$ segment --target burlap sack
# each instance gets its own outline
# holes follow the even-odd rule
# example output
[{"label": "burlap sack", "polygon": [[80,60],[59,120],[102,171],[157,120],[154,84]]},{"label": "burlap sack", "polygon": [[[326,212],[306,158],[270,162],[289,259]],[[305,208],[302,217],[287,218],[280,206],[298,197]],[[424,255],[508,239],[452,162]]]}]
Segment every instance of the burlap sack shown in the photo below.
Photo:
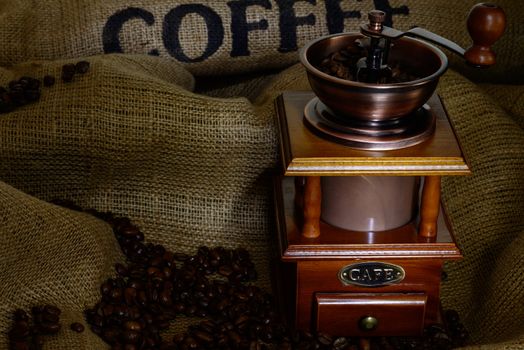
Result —
[{"label": "burlap sack", "polygon": [[[297,50],[308,41],[327,34],[345,31],[357,31],[361,23],[367,20],[367,12],[375,8],[388,12],[387,24],[405,31],[415,25],[425,27],[466,47],[470,44],[465,23],[469,10],[478,0],[457,1],[391,0],[325,0],[260,0],[256,1],[146,0],[83,0],[79,1],[59,0],[35,1],[25,0],[3,0],[0,4],[0,35],[2,42],[0,65],[9,65],[30,60],[70,58],[117,52],[158,55],[171,58],[183,64],[193,73],[199,75],[214,75],[286,66],[297,61]],[[519,0],[500,0],[496,2],[506,10],[509,25],[505,36],[496,46],[500,64],[485,77],[511,80],[524,79],[524,40],[523,9]],[[469,74],[476,74],[464,67],[460,58],[452,57]]]},{"label": "burlap sack", "polygon": [[[215,96],[231,96],[240,91],[239,97],[218,98],[192,92],[193,78],[182,68],[168,59],[143,56],[106,55],[90,58],[91,70],[68,84],[58,82],[55,86],[43,89],[41,101],[0,116],[0,182],[0,200],[2,224],[0,230],[4,251],[2,258],[18,256],[17,260],[0,261],[0,277],[3,281],[0,326],[3,332],[8,327],[7,316],[13,309],[44,301],[57,303],[63,308],[67,320],[78,320],[82,308],[96,299],[99,281],[112,275],[112,265],[120,256],[107,226],[89,217],[41,202],[54,198],[70,199],[87,208],[92,207],[128,216],[141,227],[149,241],[163,244],[176,251],[194,252],[199,245],[235,247],[244,245],[250,250],[260,275],[259,285],[268,288],[270,252],[273,236],[270,175],[277,167],[277,138],[273,101],[281,91],[306,89],[308,85],[302,67],[295,66],[277,75],[251,78],[215,88],[196,87],[195,91],[208,91]],[[524,132],[508,115],[472,83],[450,71],[443,77],[439,90],[473,171],[473,176],[443,179],[443,196],[465,259],[447,265],[448,279],[442,286],[443,307],[457,309],[476,343],[517,342],[524,333],[522,321],[523,230],[524,176]],[[69,61],[31,63],[0,70],[0,86],[21,75],[40,77],[47,73],[58,75],[61,65]],[[79,336],[63,330],[54,341],[52,349],[101,349],[100,342],[88,332]],[[32,252],[48,265],[45,276],[36,268]],[[27,281],[40,280],[38,284],[26,283],[22,290],[16,274],[22,274]],[[17,231],[20,222],[27,223]]]}]

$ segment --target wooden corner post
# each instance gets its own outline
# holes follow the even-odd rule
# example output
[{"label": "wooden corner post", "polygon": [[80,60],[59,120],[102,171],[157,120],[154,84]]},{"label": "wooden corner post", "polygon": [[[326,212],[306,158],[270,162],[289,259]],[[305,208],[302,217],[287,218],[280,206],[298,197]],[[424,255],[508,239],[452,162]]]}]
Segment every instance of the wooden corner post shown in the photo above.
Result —
[{"label": "wooden corner post", "polygon": [[425,176],[424,185],[422,193],[420,212],[420,221],[418,234],[422,237],[429,238],[434,238],[437,234],[437,222],[440,206],[440,194],[441,176]]},{"label": "wooden corner post", "polygon": [[320,234],[321,195],[321,185],[320,176],[307,176],[305,186],[303,199],[304,207],[303,211],[304,217],[302,231],[302,235],[307,238],[317,238]]}]

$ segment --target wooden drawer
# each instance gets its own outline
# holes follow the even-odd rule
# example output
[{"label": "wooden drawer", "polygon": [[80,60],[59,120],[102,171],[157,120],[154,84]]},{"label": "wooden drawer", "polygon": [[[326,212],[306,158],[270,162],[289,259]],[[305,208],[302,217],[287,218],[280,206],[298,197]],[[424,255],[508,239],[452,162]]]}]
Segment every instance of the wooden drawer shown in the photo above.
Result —
[{"label": "wooden drawer", "polygon": [[409,293],[410,294],[398,293],[379,294],[375,293],[315,293],[314,320],[316,331],[336,335],[369,336],[383,336],[420,335],[423,330],[427,296],[423,294]]}]

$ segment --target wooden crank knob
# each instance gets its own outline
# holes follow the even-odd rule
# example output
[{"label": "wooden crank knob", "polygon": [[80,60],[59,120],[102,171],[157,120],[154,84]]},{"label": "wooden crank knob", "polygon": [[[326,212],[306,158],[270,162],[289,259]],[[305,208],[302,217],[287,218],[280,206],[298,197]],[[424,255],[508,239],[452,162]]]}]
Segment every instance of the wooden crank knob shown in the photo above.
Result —
[{"label": "wooden crank knob", "polygon": [[467,62],[475,66],[490,66],[495,64],[495,54],[490,47],[503,35],[506,25],[506,17],[502,8],[494,4],[488,3],[479,3],[470,10],[467,21],[467,29],[473,41],[473,45],[465,51],[464,56]]}]

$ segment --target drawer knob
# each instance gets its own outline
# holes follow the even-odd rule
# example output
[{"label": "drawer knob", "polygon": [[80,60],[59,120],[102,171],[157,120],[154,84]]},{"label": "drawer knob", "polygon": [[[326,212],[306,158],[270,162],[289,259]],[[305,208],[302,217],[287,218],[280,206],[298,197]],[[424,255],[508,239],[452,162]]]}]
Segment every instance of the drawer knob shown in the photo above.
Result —
[{"label": "drawer knob", "polygon": [[361,318],[359,322],[359,324],[360,328],[364,331],[371,331],[375,329],[378,325],[378,319],[372,316],[366,316],[362,318]]}]

